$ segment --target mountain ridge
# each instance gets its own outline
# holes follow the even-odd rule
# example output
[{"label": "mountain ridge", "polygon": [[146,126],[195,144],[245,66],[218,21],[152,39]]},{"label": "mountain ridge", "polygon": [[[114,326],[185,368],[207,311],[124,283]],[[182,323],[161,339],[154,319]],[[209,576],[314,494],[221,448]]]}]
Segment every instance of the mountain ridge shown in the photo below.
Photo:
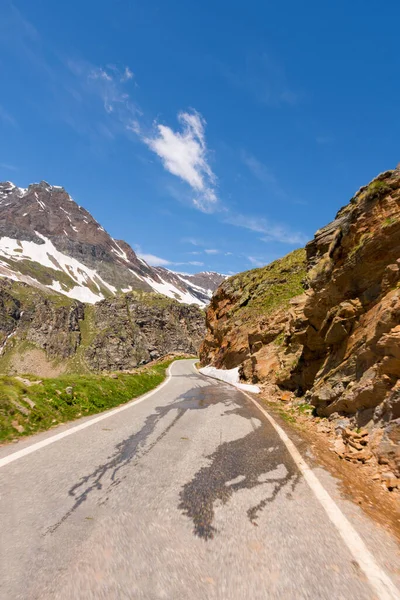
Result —
[{"label": "mountain ridge", "polygon": [[94,218],[86,209],[76,203],[63,187],[51,185],[44,181],[31,184],[26,188],[17,187],[13,182],[0,182],[0,276],[23,282],[38,287],[45,287],[83,302],[95,303],[120,291],[154,291],[187,304],[196,304],[202,307],[207,305],[214,290],[226,277],[214,272],[203,272],[185,276],[161,267],[152,267],[136,254],[127,242],[113,238]]}]

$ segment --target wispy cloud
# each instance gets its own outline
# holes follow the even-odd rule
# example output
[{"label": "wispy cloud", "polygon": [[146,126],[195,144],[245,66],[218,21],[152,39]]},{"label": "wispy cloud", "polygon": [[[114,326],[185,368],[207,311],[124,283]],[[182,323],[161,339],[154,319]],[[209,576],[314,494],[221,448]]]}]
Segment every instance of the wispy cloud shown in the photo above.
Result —
[{"label": "wispy cloud", "polygon": [[11,171],[16,171],[18,170],[16,166],[10,164],[4,163],[0,163],[0,168]]},{"label": "wispy cloud", "polygon": [[86,92],[94,94],[101,99],[107,115],[120,123],[125,131],[133,134],[160,158],[166,171],[176,176],[190,186],[193,206],[204,212],[212,212],[217,208],[218,202],[216,191],[216,177],[209,164],[208,157],[209,153],[205,137],[206,120],[195,110],[179,112],[178,119],[181,129],[176,131],[164,124],[156,123],[150,131],[146,125],[143,113],[126,89],[126,85],[134,76],[132,71],[128,66],[122,71],[113,65],[106,67],[94,67],[82,62],[68,61],[69,69],[81,80]]},{"label": "wispy cloud", "polygon": [[[186,237],[181,239],[182,243],[190,244],[198,248],[201,248],[201,250],[191,251],[185,254],[196,255],[206,254],[209,255],[216,255],[221,253],[221,250],[214,248],[210,248],[209,246],[212,242],[197,238],[190,237]],[[233,253],[225,253],[224,252],[225,256],[232,254]]]},{"label": "wispy cloud", "polygon": [[218,200],[215,189],[216,178],[208,162],[208,152],[205,137],[205,120],[199,113],[194,110],[190,112],[182,112],[178,114],[178,120],[181,126],[181,131],[175,131],[168,126],[158,123],[154,134],[143,138],[148,147],[160,157],[165,169],[189,184],[194,193],[193,202],[194,206],[204,212],[212,212],[216,209]]},{"label": "wispy cloud", "polygon": [[138,256],[146,262],[151,266],[166,266],[174,264],[176,264],[166,259],[157,256],[152,254],[142,253],[137,252]]},{"label": "wispy cloud", "polygon": [[248,261],[253,265],[257,267],[261,267],[267,264],[266,261],[265,261],[258,257],[251,256],[247,256]]},{"label": "wispy cloud", "polygon": [[190,244],[194,246],[202,246],[204,245],[203,241],[197,238],[191,237],[185,237],[181,239],[182,244],[183,243],[187,243]]},{"label": "wispy cloud", "polygon": [[[13,55],[24,67],[28,66],[37,83],[30,92],[30,100],[46,118],[51,113],[51,119],[57,118],[68,125],[95,147],[100,138],[113,139],[116,134],[129,135],[126,125],[135,126],[135,120],[140,113],[127,88],[134,76],[130,66],[118,67],[114,65],[96,66],[85,60],[62,56],[37,30],[14,5],[12,1],[8,0],[0,10],[0,18],[2,25],[0,32],[0,47]],[[17,127],[16,120],[4,107],[0,106],[0,121],[4,121]]]},{"label": "wispy cloud", "polygon": [[[122,70],[114,65],[103,67],[94,66],[84,60],[70,60],[66,62],[69,72],[73,75],[73,79],[69,86],[70,93],[80,105],[84,103],[90,105],[96,99],[100,100],[108,117],[108,126],[117,123],[121,126],[120,134],[129,130],[139,134],[140,128],[138,120],[142,114],[139,108],[128,91],[126,85],[133,76],[132,70],[127,66]],[[129,72],[132,76],[126,76]]]},{"label": "wispy cloud", "polygon": [[[29,64],[39,81],[36,90],[39,100],[37,104],[47,116],[50,103],[55,108],[50,111],[81,135],[89,138],[95,149],[97,138],[112,140],[118,135],[135,136],[160,158],[165,169],[189,185],[192,205],[203,212],[214,212],[218,205],[216,186],[217,179],[210,165],[205,133],[206,122],[200,113],[193,109],[178,112],[179,129],[160,122],[150,127],[145,123],[150,121],[149,116],[144,116],[137,103],[129,86],[137,86],[133,70],[127,65],[120,67],[113,64],[94,65],[82,59],[62,58],[9,1],[5,11],[5,15],[1,14],[3,27],[0,32],[0,41],[24,62]],[[16,120],[0,105],[0,120],[16,127]]]},{"label": "wispy cloud", "polygon": [[146,262],[151,266],[161,266],[165,267],[170,266],[180,266],[184,265],[199,266],[204,266],[204,263],[200,261],[173,261],[157,256],[153,254],[146,253],[141,251],[138,245],[136,251],[138,257],[142,259]]},{"label": "wispy cloud", "polygon": [[125,69],[121,77],[121,82],[124,82],[134,78],[134,74],[129,67],[125,67]]},{"label": "wispy cloud", "polygon": [[243,150],[242,155],[242,160],[253,176],[259,181],[274,195],[282,199],[296,203],[298,201],[292,198],[291,198],[280,183],[272,170],[253,155]]},{"label": "wispy cloud", "polygon": [[[9,22],[3,20],[0,35],[0,42],[20,55],[28,62],[34,74],[40,76],[40,89],[43,111],[52,106],[56,115],[81,135],[89,137],[95,149],[100,145],[96,142],[100,139],[106,144],[111,143],[120,135],[142,142],[160,159],[165,170],[176,177],[174,185],[189,188],[192,205],[199,210],[209,213],[215,212],[221,221],[259,233],[263,241],[277,241],[290,244],[303,244],[307,237],[283,225],[271,223],[266,219],[237,214],[228,208],[218,196],[217,178],[210,164],[210,153],[206,138],[206,121],[197,110],[183,110],[178,115],[179,126],[175,128],[168,124],[157,122],[151,127],[145,124],[152,118],[143,114],[135,99],[133,90],[136,85],[134,73],[130,66],[94,65],[86,61],[62,59],[48,44],[45,38],[41,39],[37,31],[15,8],[11,9]],[[235,85],[244,87],[257,94],[261,101],[273,105],[292,104],[298,102],[299,96],[289,85],[283,68],[263,54],[248,59],[235,73],[226,73]],[[254,176],[280,194],[284,194],[271,170],[248,152],[242,159]],[[212,241],[205,242],[191,239],[195,249],[209,255],[217,254]],[[150,254],[143,253],[144,259],[160,265],[183,264]],[[18,126],[14,117],[0,104],[0,120],[14,126]]]},{"label": "wispy cloud", "polygon": [[307,236],[300,232],[293,231],[288,227],[284,225],[269,222],[264,218],[248,216],[240,214],[231,214],[224,219],[224,222],[235,226],[244,228],[257,233],[263,234],[260,240],[267,242],[278,242],[293,245],[302,245],[308,241]]},{"label": "wispy cloud", "polygon": [[91,83],[103,101],[104,107],[107,113],[113,113],[118,109],[123,111],[123,117],[128,120],[127,126],[134,127],[134,124],[130,120],[132,115],[136,115],[139,111],[122,84],[129,80],[132,77],[127,77],[126,73],[132,73],[127,66],[122,73],[115,67],[109,71],[101,67],[91,68],[87,75],[87,79],[89,84]]},{"label": "wispy cloud", "polygon": [[276,178],[269,168],[262,163],[254,156],[246,152],[242,152],[242,158],[244,163],[255,177],[260,181],[267,184],[276,184],[277,182]]}]

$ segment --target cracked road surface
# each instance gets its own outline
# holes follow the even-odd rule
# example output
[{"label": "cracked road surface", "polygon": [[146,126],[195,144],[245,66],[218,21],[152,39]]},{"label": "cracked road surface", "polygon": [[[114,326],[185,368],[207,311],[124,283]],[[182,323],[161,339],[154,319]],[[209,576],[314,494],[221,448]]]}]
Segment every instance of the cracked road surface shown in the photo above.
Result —
[{"label": "cracked road surface", "polygon": [[[252,402],[231,386],[197,375],[190,360],[174,362],[168,383],[144,400],[57,441],[0,467],[0,599],[39,599],[225,599],[372,599],[379,598],[309,487],[276,431]],[[398,547],[386,532],[377,528],[354,505],[335,497],[379,564],[395,583],[398,576]],[[54,430],[0,449],[0,459],[56,435]],[[319,477],[334,495],[336,483],[320,468]],[[79,421],[57,428],[56,433],[74,429]]]}]

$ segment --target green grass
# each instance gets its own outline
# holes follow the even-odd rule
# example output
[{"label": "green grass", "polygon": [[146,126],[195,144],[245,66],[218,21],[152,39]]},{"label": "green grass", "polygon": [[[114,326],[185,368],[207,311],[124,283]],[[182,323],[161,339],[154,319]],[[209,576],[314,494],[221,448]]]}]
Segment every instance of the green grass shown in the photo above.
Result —
[{"label": "green grass", "polygon": [[39,297],[43,299],[46,298],[57,307],[66,306],[70,307],[76,302],[75,300],[56,292],[52,290],[40,290],[21,282],[12,282],[12,288],[7,292],[13,297],[20,301],[24,305],[20,308],[24,310],[34,307],[36,302]]},{"label": "green grass", "polygon": [[126,299],[126,302],[128,302],[129,298],[139,301],[139,302],[148,306],[162,309],[170,307],[172,302],[174,302],[174,300],[163,295],[154,292],[136,291],[137,290],[123,294]]},{"label": "green grass", "polygon": [[298,420],[298,416],[306,414],[316,416],[315,407],[309,404],[305,401],[294,405],[288,406],[285,404],[281,404],[263,399],[263,403],[271,410],[271,412],[276,414],[289,424],[296,424],[299,428],[303,427],[302,422]]},{"label": "green grass", "polygon": [[30,276],[45,285],[51,285],[54,280],[59,281],[62,287],[66,292],[73,288],[76,284],[72,278],[63,271],[44,266],[37,262],[29,260],[13,260],[9,258],[2,257],[3,262],[7,263],[12,269],[24,275]]},{"label": "green grass", "polygon": [[273,406],[274,411],[285,421],[292,424],[296,423],[296,419],[294,415],[293,417],[293,412],[283,408],[278,405],[272,405],[272,403],[271,402],[271,406]]},{"label": "green grass", "polygon": [[78,347],[74,356],[69,361],[67,369],[67,372],[77,374],[86,374],[90,372],[90,369],[86,363],[85,358],[85,352],[92,342],[95,337],[97,332],[95,324],[95,317],[94,319],[95,312],[94,305],[85,305],[84,314],[84,319],[79,321],[79,325],[81,336],[81,342]]},{"label": "green grass", "polygon": [[285,331],[283,331],[273,340],[273,344],[277,346],[279,346],[283,345],[285,337]]},{"label": "green grass", "polygon": [[302,403],[297,405],[296,408],[297,411],[302,414],[306,413],[310,414],[314,414],[315,410],[315,407],[312,405],[306,402],[304,402]]},{"label": "green grass", "polygon": [[369,184],[365,193],[367,198],[380,197],[384,195],[390,191],[391,187],[384,181],[378,179],[374,181]]},{"label": "green grass", "polygon": [[[23,378],[30,380],[31,386],[23,383],[14,377],[0,376],[0,441],[4,442],[51,428],[57,424],[73,420],[80,417],[97,413],[117,406],[152,390],[164,380],[167,368],[176,358],[138,369],[136,374],[116,373],[113,377],[101,375],[65,375],[55,378],[41,379],[28,375]],[[66,389],[72,386],[72,394],[68,394]],[[22,427],[21,432],[17,431],[16,427]],[[31,407],[29,401],[36,406]]]},{"label": "green grass", "polygon": [[358,244],[351,249],[348,256],[350,258],[357,254],[365,245],[372,237],[372,233],[364,233],[360,238]]},{"label": "green grass", "polygon": [[273,312],[274,310],[288,306],[291,298],[303,293],[304,289],[302,283],[306,276],[305,249],[298,249],[284,257],[264,267],[248,271],[232,277],[223,285],[230,288],[229,293],[235,300],[231,315],[236,314],[249,319]]},{"label": "green grass", "polygon": [[398,219],[394,217],[387,217],[384,221],[382,225],[382,228],[390,227],[392,225],[396,223]]}]

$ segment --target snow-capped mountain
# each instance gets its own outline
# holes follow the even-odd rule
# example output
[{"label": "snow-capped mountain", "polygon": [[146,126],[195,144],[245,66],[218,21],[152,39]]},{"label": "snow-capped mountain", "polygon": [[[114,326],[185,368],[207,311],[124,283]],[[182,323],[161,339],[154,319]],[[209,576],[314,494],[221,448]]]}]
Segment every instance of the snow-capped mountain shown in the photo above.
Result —
[{"label": "snow-capped mountain", "polygon": [[62,187],[50,185],[43,181],[22,189],[10,182],[0,183],[0,276],[39,287],[50,288],[67,296],[89,303],[94,303],[108,296],[133,290],[155,291],[183,303],[205,306],[209,301],[213,292],[226,277],[212,271],[189,275],[176,273],[161,267],[152,267],[139,257],[126,242],[112,238],[90,213],[76,203]]}]

